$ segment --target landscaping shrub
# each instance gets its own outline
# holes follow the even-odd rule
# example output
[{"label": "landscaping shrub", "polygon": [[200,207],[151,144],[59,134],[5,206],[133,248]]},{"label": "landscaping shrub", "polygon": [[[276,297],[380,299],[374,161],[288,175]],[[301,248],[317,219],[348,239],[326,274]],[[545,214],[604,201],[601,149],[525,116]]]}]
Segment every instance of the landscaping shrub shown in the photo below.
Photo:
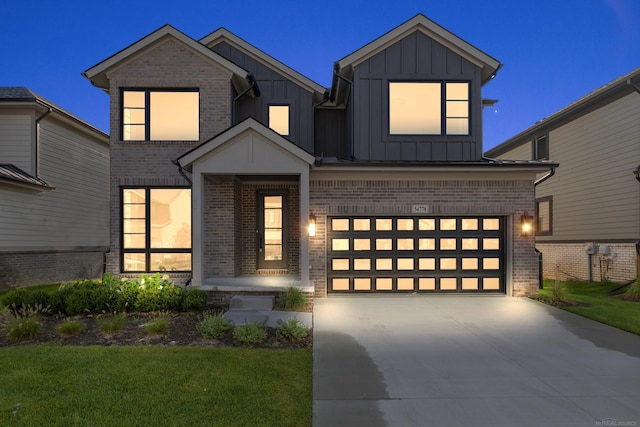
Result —
[{"label": "landscaping shrub", "polygon": [[126,316],[120,313],[116,313],[118,314],[109,315],[102,317],[98,317],[97,322],[100,330],[108,334],[112,334],[119,331],[123,329],[126,323]]},{"label": "landscaping shrub", "polygon": [[162,276],[158,273],[152,276],[142,275],[138,280],[139,287],[134,304],[135,311],[144,312],[179,309],[181,307],[184,294],[184,290],[170,281],[168,276]]},{"label": "landscaping shrub", "polygon": [[308,336],[308,329],[304,325],[299,322],[299,320],[294,318],[287,321],[278,320],[278,325],[276,329],[276,338],[292,342],[299,342]]},{"label": "landscaping shrub", "polygon": [[201,311],[205,309],[208,299],[207,292],[199,289],[192,289],[185,292],[184,297],[182,303],[182,311]]},{"label": "landscaping shrub", "polygon": [[221,339],[233,326],[231,322],[220,314],[204,313],[204,319],[197,325],[197,329],[203,338],[210,339]]},{"label": "landscaping shrub", "polygon": [[302,291],[302,290],[294,286],[290,286],[286,291],[279,296],[278,301],[278,307],[289,310],[296,310],[304,307],[307,301],[306,297]]},{"label": "landscaping shrub", "polygon": [[85,326],[81,321],[73,319],[74,320],[68,320],[62,323],[56,327],[57,334],[62,335],[75,335],[79,333],[84,330]]},{"label": "landscaping shrub", "polygon": [[65,298],[66,309],[65,311],[67,315],[75,315],[89,313],[97,313],[117,311],[118,309],[119,299],[116,289],[103,284],[99,281],[89,280],[85,280],[72,285]]},{"label": "landscaping shrub", "polygon": [[40,330],[41,325],[38,317],[43,314],[48,314],[48,308],[38,304],[34,306],[22,304],[19,308],[13,302],[10,306],[4,307],[0,313],[0,326],[9,338],[13,340],[24,340],[34,338]]},{"label": "landscaping shrub", "polygon": [[242,325],[236,325],[234,328],[234,338],[239,342],[246,344],[253,344],[263,342],[267,337],[266,332],[260,324],[256,322],[248,322]]},{"label": "landscaping shrub", "polygon": [[26,288],[19,288],[8,292],[1,298],[1,306],[5,306],[19,308],[23,306],[26,307],[34,307],[38,305],[43,307],[47,307],[51,305],[50,302],[51,301],[50,294],[41,290],[30,290]]},{"label": "landscaping shrub", "polygon": [[169,327],[169,319],[167,314],[164,314],[154,319],[145,325],[145,329],[148,334],[160,335],[167,334]]}]

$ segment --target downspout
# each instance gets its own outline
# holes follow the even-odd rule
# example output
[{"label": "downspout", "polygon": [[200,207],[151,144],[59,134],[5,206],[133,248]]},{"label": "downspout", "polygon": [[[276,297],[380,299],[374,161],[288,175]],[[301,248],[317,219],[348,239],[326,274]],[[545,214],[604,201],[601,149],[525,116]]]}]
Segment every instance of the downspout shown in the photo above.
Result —
[{"label": "downspout", "polygon": [[355,150],[354,132],[355,124],[354,119],[355,115],[354,96],[354,92],[353,81],[343,76],[338,73],[339,69],[339,64],[336,62],[334,65],[334,81],[336,77],[337,78],[349,84],[350,88],[349,102],[351,103],[350,107],[351,107],[350,133],[350,156],[352,161],[356,159],[354,154]]},{"label": "downspout", "polygon": [[173,164],[178,167],[180,175],[188,182],[190,186],[192,186],[192,182],[190,178],[185,174],[185,170],[180,164],[178,160],[179,159],[176,159],[171,161],[172,163]]},{"label": "downspout", "polygon": [[33,174],[35,177],[39,177],[39,147],[40,121],[43,119],[53,111],[51,107],[43,105],[47,110],[35,120],[36,131],[35,134],[35,150],[34,154],[35,158],[35,164]]},{"label": "downspout", "polygon": [[254,77],[251,73],[248,72],[247,79],[250,83],[250,86],[244,90],[233,99],[232,104],[232,126],[236,124],[236,105],[238,100],[251,90],[255,89],[256,96],[260,95],[259,89],[257,87],[257,83]]}]

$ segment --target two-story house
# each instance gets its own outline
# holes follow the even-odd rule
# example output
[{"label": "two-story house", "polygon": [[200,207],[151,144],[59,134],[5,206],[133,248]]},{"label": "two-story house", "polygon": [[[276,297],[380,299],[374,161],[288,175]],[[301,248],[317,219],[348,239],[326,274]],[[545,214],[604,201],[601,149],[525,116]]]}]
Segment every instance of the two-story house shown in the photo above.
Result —
[{"label": "two-story house", "polygon": [[332,293],[383,292],[466,292],[523,295],[537,292],[538,268],[532,233],[520,229],[528,224],[535,209],[534,178],[554,165],[549,162],[494,162],[482,158],[482,87],[495,76],[501,63],[420,14],[333,64],[332,86],[326,89],[223,28],[197,41],[166,25],[84,72],[87,79],[110,94],[111,103],[111,248],[107,262],[109,271],[125,276],[142,272],[166,271],[174,278],[208,290],[233,292],[250,289],[249,285],[292,284],[313,288],[319,297]]},{"label": "two-story house", "polygon": [[108,228],[109,208],[109,140],[108,135],[24,87],[0,87],[0,289],[18,286],[32,285],[101,277],[105,253],[109,248]]},{"label": "two-story house", "polygon": [[560,280],[576,279],[580,280],[626,282],[636,278],[636,242],[640,240],[640,128],[640,67],[595,90],[521,132],[487,152],[486,156],[504,159],[552,159],[561,164],[553,178],[540,183],[536,192],[536,246],[543,254],[544,277]]}]

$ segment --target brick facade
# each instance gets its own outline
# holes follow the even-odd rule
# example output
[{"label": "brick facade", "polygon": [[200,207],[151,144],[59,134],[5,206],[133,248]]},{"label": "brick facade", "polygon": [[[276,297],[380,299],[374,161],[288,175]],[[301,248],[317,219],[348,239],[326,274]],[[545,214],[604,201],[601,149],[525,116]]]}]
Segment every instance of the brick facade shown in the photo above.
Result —
[{"label": "brick facade", "polygon": [[[543,253],[543,277],[563,281],[570,280],[589,281],[608,281],[616,283],[623,283],[636,279],[636,255],[635,243],[618,243],[596,242],[596,253],[589,256],[584,247],[595,242],[585,242],[583,243],[537,243],[535,247]],[[605,246],[610,249],[609,255],[605,253]]]},{"label": "brick facade", "polygon": [[538,288],[538,261],[532,237],[522,237],[518,229],[520,215],[534,210],[534,186],[531,180],[415,180],[383,179],[384,173],[379,173],[380,179],[324,179],[318,174],[310,180],[310,201],[311,211],[316,217],[316,236],[310,241],[311,279],[314,283],[316,297],[327,296],[326,269],[326,217],[333,215],[376,215],[381,214],[412,215],[412,205],[428,205],[431,209],[430,215],[497,215],[519,219],[506,222],[512,228],[507,230],[508,251],[513,255],[507,257],[507,293],[514,296],[534,295]]},{"label": "brick facade", "polygon": [[100,250],[84,250],[82,251],[49,251],[27,252],[6,252],[0,254],[0,290],[7,289],[14,287],[64,282],[82,279],[101,278],[104,260],[104,252]]},{"label": "brick facade", "polygon": [[[229,73],[177,41],[169,39],[162,41],[142,55],[110,73],[110,135],[111,174],[110,251],[107,256],[107,271],[117,274],[121,272],[121,187],[126,186],[188,186],[188,182],[181,176],[178,169],[171,162],[200,143],[214,136],[229,127],[231,123],[231,86]],[[200,114],[199,118],[200,126],[199,141],[158,141],[146,142],[121,140],[121,90],[129,88],[195,88],[199,89]],[[179,282],[186,281],[191,274],[179,273],[170,275]],[[233,209],[228,215],[233,216]]]}]

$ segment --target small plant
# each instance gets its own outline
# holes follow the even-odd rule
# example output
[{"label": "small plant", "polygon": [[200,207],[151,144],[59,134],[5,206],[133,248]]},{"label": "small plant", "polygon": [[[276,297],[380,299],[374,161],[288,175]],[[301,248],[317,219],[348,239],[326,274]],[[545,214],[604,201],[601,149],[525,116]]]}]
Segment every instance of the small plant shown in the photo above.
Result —
[{"label": "small plant", "polygon": [[233,326],[231,322],[220,314],[205,313],[204,318],[197,326],[197,331],[201,334],[203,338],[210,339],[221,339]]},{"label": "small plant", "polygon": [[628,287],[622,296],[623,299],[630,301],[639,301],[640,303],[640,278],[633,283]]},{"label": "small plant", "polygon": [[308,329],[304,325],[300,323],[298,319],[293,318],[287,321],[280,320],[276,329],[276,337],[279,339],[288,341],[293,342],[299,342],[306,338],[308,334]]},{"label": "small plant", "polygon": [[169,324],[169,320],[168,315],[164,314],[154,319],[145,325],[145,329],[148,334],[157,335],[163,335],[168,332]]},{"label": "small plant", "polygon": [[73,319],[71,320],[67,320],[62,323],[56,327],[56,332],[60,335],[65,335],[67,336],[76,335],[83,331],[85,327],[84,323],[79,320]]},{"label": "small plant", "polygon": [[564,298],[564,290],[562,282],[559,281],[554,279],[551,290],[552,292],[552,302],[556,304],[558,304],[562,302]]},{"label": "small plant", "polygon": [[242,325],[236,325],[234,329],[234,338],[238,341],[245,344],[253,344],[263,342],[267,337],[266,332],[260,324],[256,322],[247,322]]},{"label": "small plant", "polygon": [[207,292],[200,289],[193,289],[185,292],[182,304],[182,311],[201,311],[205,309],[207,303],[208,297]]},{"label": "small plant", "polygon": [[290,286],[284,293],[280,295],[278,305],[281,308],[288,310],[296,310],[304,307],[307,301],[306,297],[300,288]]},{"label": "small plant", "polygon": [[117,332],[123,329],[126,323],[126,315],[119,313],[115,314],[97,318],[99,329],[108,334],[112,334]]},{"label": "small plant", "polygon": [[18,307],[13,302],[10,306],[3,308],[0,314],[0,326],[10,339],[20,341],[34,338],[40,330],[41,325],[39,319],[40,314],[48,314],[49,307],[43,307],[39,304],[32,306],[23,304]]}]

